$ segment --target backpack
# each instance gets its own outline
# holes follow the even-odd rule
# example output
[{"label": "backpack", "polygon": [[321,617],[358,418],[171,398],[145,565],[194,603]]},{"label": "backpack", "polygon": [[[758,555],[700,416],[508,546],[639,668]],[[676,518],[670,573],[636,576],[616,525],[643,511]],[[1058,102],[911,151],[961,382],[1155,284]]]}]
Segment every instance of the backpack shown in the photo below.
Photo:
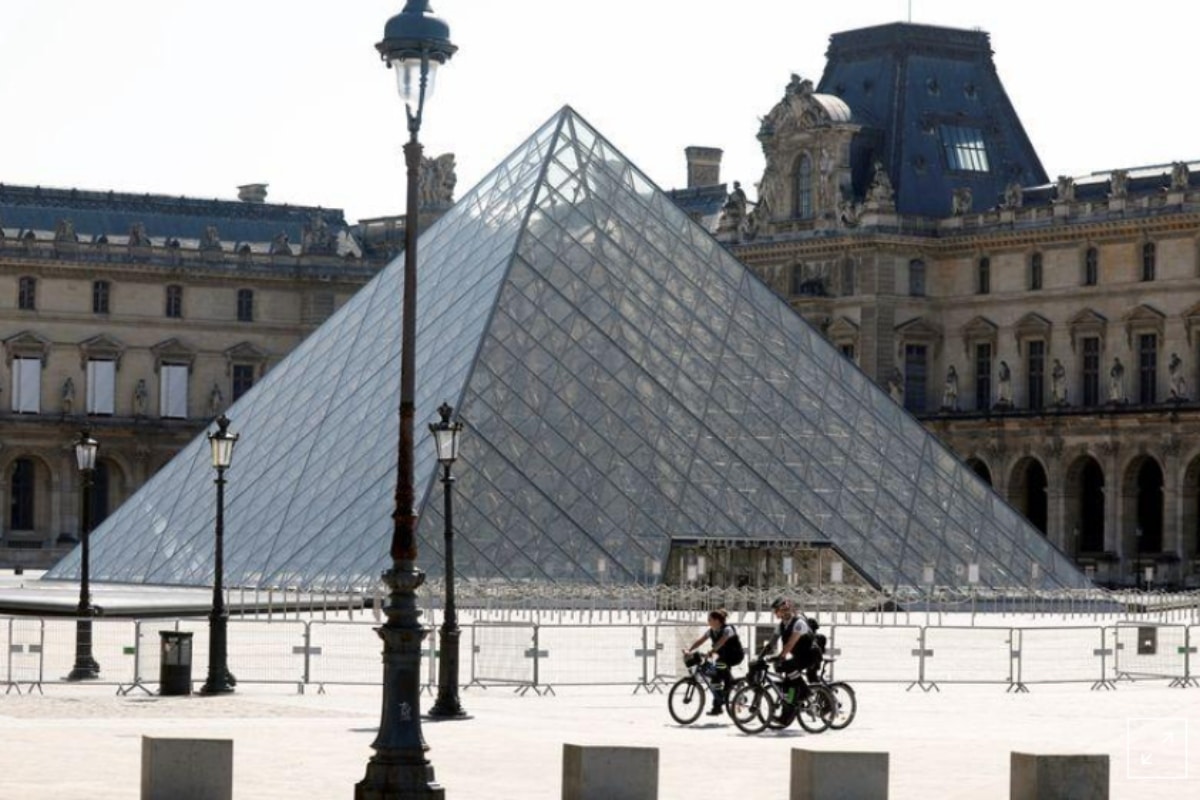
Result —
[{"label": "backpack", "polygon": [[805,617],[805,621],[809,628],[813,636],[813,643],[823,656],[826,650],[827,642],[827,637],[823,634],[816,632],[820,629],[820,624],[815,618],[809,617]]},{"label": "backpack", "polygon": [[744,660],[745,654],[744,648],[735,627],[731,625],[729,626],[734,632],[734,636],[730,638],[726,645],[728,649],[727,661],[731,667],[739,664]]}]

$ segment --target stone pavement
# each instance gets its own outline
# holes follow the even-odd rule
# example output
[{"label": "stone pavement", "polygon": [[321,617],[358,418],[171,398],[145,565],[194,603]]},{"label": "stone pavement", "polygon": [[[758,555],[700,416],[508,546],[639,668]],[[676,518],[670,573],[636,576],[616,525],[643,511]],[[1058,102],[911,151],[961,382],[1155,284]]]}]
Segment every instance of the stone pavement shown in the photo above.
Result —
[{"label": "stone pavement", "polygon": [[[661,749],[660,798],[678,800],[695,795],[786,800],[790,748],[891,751],[892,800],[1001,800],[1008,797],[1009,751],[1110,754],[1113,799],[1146,800],[1200,796],[1200,689],[1169,689],[1162,683],[1122,683],[1118,691],[1091,692],[1084,686],[1034,686],[1029,694],[1006,694],[999,686],[943,686],[941,692],[906,691],[897,685],[859,684],[859,715],[848,730],[811,736],[797,729],[749,738],[726,722],[680,728],[668,717],[664,694],[630,694],[629,688],[559,688],[556,696],[517,696],[507,689],[469,690],[462,697],[474,720],[424,724],[436,773],[450,800],[560,800],[562,743],[650,746]],[[56,684],[46,686],[44,695],[0,695],[0,800],[136,800],[139,796],[141,736],[233,738],[235,797],[258,800],[312,798],[349,800],[364,770],[379,717],[379,691],[373,687],[330,686],[327,694],[295,695],[293,687],[243,685],[235,695],[212,698],[115,697],[111,688]]]}]

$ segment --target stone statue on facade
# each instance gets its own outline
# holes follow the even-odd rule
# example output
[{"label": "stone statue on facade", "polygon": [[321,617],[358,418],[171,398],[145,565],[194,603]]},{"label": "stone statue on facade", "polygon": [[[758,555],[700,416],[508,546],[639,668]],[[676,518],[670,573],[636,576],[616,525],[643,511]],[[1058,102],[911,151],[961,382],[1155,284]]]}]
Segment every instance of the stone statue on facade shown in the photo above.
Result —
[{"label": "stone statue on facade", "polygon": [[1129,175],[1128,170],[1123,169],[1113,170],[1110,176],[1110,188],[1109,197],[1113,199],[1125,199],[1128,195],[1128,183]]},{"label": "stone statue on facade", "polygon": [[215,417],[220,414],[224,407],[224,401],[223,394],[218,384],[214,382],[212,389],[209,396],[209,408],[210,416]]},{"label": "stone statue on facade", "polygon": [[1171,190],[1176,191],[1184,191],[1189,188],[1190,178],[1190,173],[1188,163],[1180,161],[1172,164],[1170,183]]},{"label": "stone statue on facade", "polygon": [[222,247],[220,237],[216,225],[207,225],[205,229],[199,244],[200,251],[221,251]]},{"label": "stone statue on facade", "polygon": [[309,222],[305,223],[303,230],[301,249],[302,254],[318,254],[331,255],[336,254],[336,240],[324,218],[319,212],[314,212],[310,218]]},{"label": "stone statue on facade", "polygon": [[289,238],[286,232],[282,231],[273,237],[269,250],[269,255],[292,255],[293,253],[289,242]]},{"label": "stone statue on facade", "polygon": [[1051,372],[1051,385],[1052,401],[1055,406],[1064,406],[1068,404],[1068,399],[1066,377],[1066,370],[1059,359],[1055,359]]},{"label": "stone statue on facade", "polygon": [[882,162],[878,159],[874,162],[872,181],[867,192],[867,200],[878,205],[891,205],[894,201],[894,190],[887,172]]},{"label": "stone statue on facade", "polygon": [[718,233],[731,233],[736,241],[746,226],[748,202],[747,197],[739,181],[734,181],[732,190],[728,195],[722,207],[718,223]]},{"label": "stone statue on facade", "polygon": [[838,209],[838,217],[841,224],[848,228],[854,228],[859,226],[860,222],[860,208],[851,198],[844,198],[839,202]]},{"label": "stone statue on facade", "polygon": [[1180,402],[1188,399],[1182,359],[1176,353],[1172,353],[1168,365],[1170,390],[1170,400]]},{"label": "stone statue on facade", "polygon": [[1012,378],[1011,371],[1006,361],[999,361],[998,373],[997,398],[995,407],[1003,409],[1012,407]]},{"label": "stone statue on facade", "polygon": [[68,377],[63,384],[61,390],[61,407],[63,415],[71,415],[73,412],[73,407],[75,399],[75,389],[73,379]]},{"label": "stone statue on facade", "polygon": [[133,409],[135,417],[144,417],[146,414],[148,399],[148,391],[145,379],[139,379],[136,385],[133,395]]},{"label": "stone statue on facade", "polygon": [[131,247],[147,247],[151,245],[150,239],[142,222],[136,222],[131,225],[129,232],[128,245]]},{"label": "stone statue on facade", "polygon": [[958,378],[955,366],[951,365],[948,369],[945,381],[941,410],[946,411],[958,411]]},{"label": "stone statue on facade", "polygon": [[68,242],[73,243],[78,241],[78,237],[75,230],[72,219],[64,218],[57,221],[54,239],[55,242]]},{"label": "stone statue on facade", "polygon": [[455,154],[447,153],[432,159],[423,157],[420,170],[419,208],[423,210],[446,209],[453,205],[453,194],[457,180],[455,172]]},{"label": "stone statue on facade", "polygon": [[836,197],[836,188],[834,182],[834,175],[836,164],[834,157],[827,146],[822,146],[817,164],[820,178],[820,204],[825,208],[829,208],[835,205]]},{"label": "stone statue on facade", "polygon": [[1019,181],[1010,181],[1006,187],[1004,193],[1003,208],[1013,210],[1021,208],[1023,204],[1023,188]]},{"label": "stone statue on facade", "polygon": [[887,380],[887,389],[890,397],[897,403],[902,405],[904,400],[904,376],[898,367],[894,367]]},{"label": "stone statue on facade", "polygon": [[1118,357],[1114,357],[1114,360],[1109,372],[1109,403],[1122,403],[1126,402],[1126,396],[1124,386],[1124,379],[1125,369]]},{"label": "stone statue on facade", "polygon": [[1068,176],[1059,176],[1056,183],[1055,202],[1073,202],[1075,199],[1075,184],[1074,179]]},{"label": "stone statue on facade", "polygon": [[952,216],[962,216],[970,212],[973,204],[972,191],[970,187],[959,187],[952,190],[951,209]]}]

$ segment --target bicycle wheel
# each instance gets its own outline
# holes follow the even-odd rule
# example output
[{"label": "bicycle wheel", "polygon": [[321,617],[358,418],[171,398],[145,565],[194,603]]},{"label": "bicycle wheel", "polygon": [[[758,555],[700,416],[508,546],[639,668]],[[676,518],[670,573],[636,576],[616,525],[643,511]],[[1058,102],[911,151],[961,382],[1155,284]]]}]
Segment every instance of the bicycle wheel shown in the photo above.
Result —
[{"label": "bicycle wheel", "polygon": [[775,730],[780,730],[788,727],[791,723],[783,694],[779,686],[774,683],[767,683],[763,688],[769,695],[773,705],[772,713],[768,725]]},{"label": "bicycle wheel", "polygon": [[689,725],[699,718],[705,707],[706,699],[706,693],[701,685],[693,678],[689,676],[681,679],[672,686],[668,696],[668,704],[669,712],[676,722],[682,725]]},{"label": "bicycle wheel", "polygon": [[830,727],[835,730],[840,730],[849,726],[855,717],[857,708],[855,692],[851,686],[843,682],[835,682],[827,686],[835,698],[836,708]]},{"label": "bicycle wheel", "polygon": [[725,710],[731,717],[733,713],[733,699],[742,688],[750,685],[746,677],[740,677],[731,682],[729,691],[725,699]]},{"label": "bicycle wheel", "polygon": [[796,715],[797,722],[804,730],[810,733],[822,733],[830,727],[836,708],[836,701],[831,691],[824,686],[819,685],[810,687],[811,693],[805,702],[800,705]]},{"label": "bicycle wheel", "polygon": [[775,712],[775,704],[769,692],[758,686],[745,684],[734,694],[729,704],[729,713],[736,726],[746,734],[758,734],[767,728]]}]

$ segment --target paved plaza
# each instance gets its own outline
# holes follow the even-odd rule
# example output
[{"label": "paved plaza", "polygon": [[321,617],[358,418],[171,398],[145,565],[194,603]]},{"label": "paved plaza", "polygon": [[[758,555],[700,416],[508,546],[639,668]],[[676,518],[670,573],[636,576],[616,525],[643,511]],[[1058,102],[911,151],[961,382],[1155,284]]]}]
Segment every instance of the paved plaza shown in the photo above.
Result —
[{"label": "paved plaza", "polygon": [[[726,721],[681,728],[668,717],[664,694],[631,694],[627,688],[563,688],[554,696],[518,696],[505,688],[471,689],[462,696],[473,720],[425,724],[431,759],[449,798],[558,800],[561,790],[562,743],[650,746],[661,750],[660,798],[676,800],[696,794],[785,800],[791,747],[891,752],[892,800],[1008,798],[1009,751],[1109,754],[1113,797],[1134,800],[1199,796],[1200,788],[1200,690],[1167,688],[1163,683],[1122,683],[1117,691],[1090,691],[1084,686],[1035,686],[1029,694],[1007,694],[998,686],[946,686],[939,692],[905,691],[903,686],[860,684],[858,717],[848,730],[813,736],[794,728],[783,734],[743,735]],[[0,758],[0,800],[131,800],[139,797],[141,736],[234,739],[235,798],[352,798],[354,783],[362,778],[379,715],[379,692],[373,687],[331,686],[327,694],[294,694],[294,687],[248,685],[226,698],[115,696],[111,688],[53,684],[43,694],[0,696],[0,725],[5,739]]]}]

